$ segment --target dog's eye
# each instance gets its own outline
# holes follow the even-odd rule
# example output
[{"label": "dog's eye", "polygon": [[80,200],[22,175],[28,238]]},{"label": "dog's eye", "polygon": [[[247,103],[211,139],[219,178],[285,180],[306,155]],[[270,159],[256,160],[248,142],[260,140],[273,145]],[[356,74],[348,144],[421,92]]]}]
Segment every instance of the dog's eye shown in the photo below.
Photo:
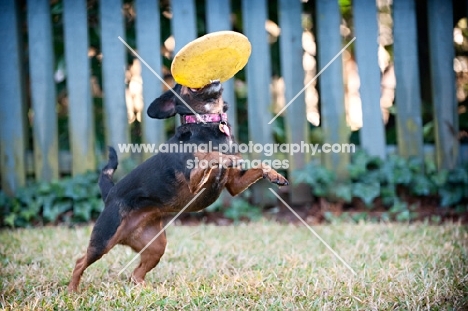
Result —
[{"label": "dog's eye", "polygon": [[190,91],[194,92],[198,92],[200,90],[196,88],[190,88],[189,87]]}]

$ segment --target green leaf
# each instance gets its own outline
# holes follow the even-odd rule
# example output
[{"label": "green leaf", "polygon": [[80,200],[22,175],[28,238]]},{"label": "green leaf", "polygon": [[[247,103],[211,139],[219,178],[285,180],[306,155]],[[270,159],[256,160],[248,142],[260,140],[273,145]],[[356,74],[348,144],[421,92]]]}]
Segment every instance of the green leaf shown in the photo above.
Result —
[{"label": "green leaf", "polygon": [[7,215],[4,219],[4,223],[9,226],[11,227],[15,227],[15,225],[16,215],[13,213],[11,213]]},{"label": "green leaf", "polygon": [[248,202],[240,198],[233,199],[231,207],[224,212],[224,216],[237,222],[244,217],[248,219],[253,221],[257,220],[262,216],[262,212],[260,208],[255,206],[250,205]]},{"label": "green leaf", "polygon": [[429,179],[429,178],[424,175],[420,174],[422,175],[415,175],[412,180],[410,189],[411,193],[421,196],[427,196],[435,193],[435,189],[434,185]]},{"label": "green leaf", "polygon": [[442,187],[447,181],[449,172],[446,170],[441,170],[441,171],[431,176],[431,181],[438,187]]},{"label": "green leaf", "polygon": [[75,202],[73,206],[73,214],[78,220],[85,221],[89,221],[91,218],[91,207],[86,200],[80,200],[82,201]]},{"label": "green leaf", "polygon": [[360,223],[358,222],[363,221],[367,220],[368,216],[368,212],[361,212],[359,213],[355,213],[351,215],[351,217],[355,222]]},{"label": "green leaf", "polygon": [[369,184],[361,183],[357,183],[353,185],[352,192],[353,196],[359,198],[364,202],[366,206],[370,207],[374,199],[378,197],[380,194],[380,184],[375,183]]},{"label": "green leaf", "polygon": [[396,188],[394,184],[388,184],[384,186],[381,186],[380,195],[382,199],[382,203],[387,206],[389,206],[393,205],[396,199],[397,199]]},{"label": "green leaf", "polygon": [[100,213],[103,211],[104,207],[104,202],[99,198],[92,198],[88,200],[88,201],[92,208],[91,207],[92,212],[95,212]]},{"label": "green leaf", "polygon": [[323,214],[325,220],[331,223],[335,222],[338,217],[335,216],[332,212],[328,211],[324,212],[324,216]]},{"label": "green leaf", "polygon": [[42,212],[43,217],[46,222],[51,222],[55,221],[58,215],[57,211],[54,209],[53,202],[55,199],[54,197],[50,196],[46,197],[42,197],[43,203],[43,214]]},{"label": "green leaf", "polygon": [[392,213],[398,213],[402,211],[404,211],[408,209],[408,204],[406,202],[402,202],[399,200],[395,200],[395,202],[392,207],[391,207],[389,212]]},{"label": "green leaf", "polygon": [[29,222],[37,218],[40,214],[40,210],[43,204],[43,199],[39,196],[37,199],[33,201],[28,205],[22,208],[22,209],[19,214],[25,221]]},{"label": "green leaf", "polygon": [[434,121],[431,121],[427,123],[423,126],[423,135],[425,139],[425,141],[429,141],[432,140],[433,142],[434,132]]},{"label": "green leaf", "polygon": [[313,192],[315,196],[323,197],[328,195],[330,190],[330,186],[334,183],[336,178],[335,173],[320,165],[311,162],[307,165],[305,169],[294,173],[294,183],[305,183],[311,186]]},{"label": "green leaf", "polygon": [[406,185],[410,183],[412,178],[412,172],[408,166],[405,159],[395,155],[392,155],[388,157],[387,161],[383,163],[380,170],[381,174],[381,181],[393,184],[401,184]]},{"label": "green leaf", "polygon": [[434,161],[428,160],[426,161],[425,162],[425,173],[429,176],[437,173],[437,167]]},{"label": "green leaf", "polygon": [[40,182],[38,185],[37,193],[40,194],[48,194],[51,192],[52,186],[51,188],[51,183],[47,182]]},{"label": "green leaf", "polygon": [[413,173],[417,174],[421,174],[423,173],[424,163],[422,159],[412,156],[414,157],[410,157],[407,161],[407,166]]},{"label": "green leaf", "polygon": [[359,178],[363,176],[367,171],[368,155],[361,151],[357,151],[352,157],[351,162],[348,166],[348,170],[350,178],[355,180],[359,180]]},{"label": "green leaf", "polygon": [[338,184],[335,188],[334,186],[332,191],[336,197],[341,199],[347,203],[351,202],[352,198],[352,189],[350,184]]},{"label": "green leaf", "polygon": [[468,174],[466,170],[462,168],[455,168],[455,169],[451,171],[448,173],[447,180],[448,182],[457,184],[461,183],[465,184],[468,183]]},{"label": "green leaf", "polygon": [[397,214],[396,219],[397,221],[402,222],[406,222],[412,219],[411,214],[409,210],[405,210]]},{"label": "green leaf", "polygon": [[69,199],[64,199],[63,201],[57,202],[55,204],[55,208],[57,211],[58,215],[59,215],[72,209],[73,205],[71,200]]},{"label": "green leaf", "polygon": [[401,184],[406,185],[410,183],[412,178],[412,171],[407,168],[397,168],[399,169],[395,169],[394,178],[396,184]]},{"label": "green leaf", "polygon": [[62,2],[59,2],[52,4],[50,9],[50,13],[55,15],[56,14],[61,14],[63,11],[63,6]]},{"label": "green leaf", "polygon": [[10,211],[13,213],[18,213],[20,212],[22,208],[21,201],[17,198],[13,198],[11,202],[11,207]]},{"label": "green leaf", "polygon": [[448,186],[439,189],[439,194],[441,198],[441,206],[445,207],[448,206],[454,205],[458,203],[462,200],[464,192],[464,189],[461,187],[452,186],[452,187]]},{"label": "green leaf", "polygon": [[353,154],[352,157],[351,162],[348,166],[348,170],[351,180],[356,181],[367,182],[378,181],[379,169],[382,165],[382,162],[380,158],[375,156],[371,156],[365,152],[361,150]]},{"label": "green leaf", "polygon": [[326,197],[328,194],[328,187],[327,187],[324,185],[318,183],[314,185],[312,185],[312,191],[315,196],[320,197]]}]

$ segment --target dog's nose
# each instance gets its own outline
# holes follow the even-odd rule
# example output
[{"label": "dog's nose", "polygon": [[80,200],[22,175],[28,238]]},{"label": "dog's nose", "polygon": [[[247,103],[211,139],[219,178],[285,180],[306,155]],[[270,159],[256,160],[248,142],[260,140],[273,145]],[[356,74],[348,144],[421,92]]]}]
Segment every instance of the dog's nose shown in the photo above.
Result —
[{"label": "dog's nose", "polygon": [[213,81],[209,86],[207,91],[211,93],[218,93],[220,92],[222,88],[221,84],[219,80],[215,81]]}]

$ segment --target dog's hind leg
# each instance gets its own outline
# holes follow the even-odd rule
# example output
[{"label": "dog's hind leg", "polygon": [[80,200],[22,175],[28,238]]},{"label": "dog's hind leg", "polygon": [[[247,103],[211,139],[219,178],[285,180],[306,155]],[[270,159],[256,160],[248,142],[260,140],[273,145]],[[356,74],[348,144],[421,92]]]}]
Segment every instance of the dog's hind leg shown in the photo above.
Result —
[{"label": "dog's hind leg", "polygon": [[101,171],[98,183],[103,201],[105,201],[111,188],[115,185],[112,179],[114,172],[117,168],[118,164],[118,158],[115,149],[109,146],[109,151],[108,162],[105,167]]},{"label": "dog's hind leg", "polygon": [[[131,280],[135,283],[139,284],[144,283],[145,275],[158,264],[165,251],[166,245],[167,244],[166,235],[163,229],[162,221],[160,217],[157,217],[151,221],[145,223],[142,227],[138,228],[132,236],[125,241],[125,244],[131,247],[134,251],[139,252],[143,250],[140,256],[140,263],[132,273]],[[156,235],[157,237],[152,243],[151,241]]]},{"label": "dog's hind leg", "polygon": [[76,291],[78,287],[81,277],[85,269],[98,260],[120,241],[120,230],[119,229],[123,227],[119,211],[116,205],[108,205],[104,210],[99,217],[93,229],[88,247],[85,255],[77,260],[75,267],[73,271],[71,280],[68,286],[68,291]]}]

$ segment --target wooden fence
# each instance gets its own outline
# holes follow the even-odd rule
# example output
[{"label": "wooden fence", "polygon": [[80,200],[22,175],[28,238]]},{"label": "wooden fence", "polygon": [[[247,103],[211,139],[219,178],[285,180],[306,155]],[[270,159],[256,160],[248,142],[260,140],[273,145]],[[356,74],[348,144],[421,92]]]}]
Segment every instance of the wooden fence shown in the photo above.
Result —
[{"label": "wooden fence", "polygon": [[[36,180],[48,180],[57,178],[67,165],[74,175],[96,168],[95,132],[88,52],[87,0],[63,0],[63,13],[69,120],[70,152],[59,152],[54,75],[54,56],[52,45],[50,0],[29,0],[26,4],[26,22],[21,17],[22,8],[17,0],[1,0],[0,5],[0,41],[2,45],[0,60],[0,165],[2,189],[10,194],[24,183],[30,167]],[[303,50],[301,39],[303,34],[302,11],[310,6],[313,16],[313,30],[317,46],[318,73],[354,35],[357,39],[351,46],[359,71],[363,124],[360,134],[361,147],[385,159],[387,150],[380,104],[381,78],[378,62],[378,13],[375,0],[352,0],[352,7],[354,28],[352,36],[344,40],[340,30],[342,19],[338,1],[322,0],[303,2],[296,0],[278,0],[276,4],[280,30],[280,66],[285,87],[285,103],[294,98],[304,87]],[[435,155],[439,168],[452,168],[459,159],[457,132],[457,103],[455,93],[452,2],[444,0],[428,0],[428,8],[431,84],[435,125]],[[397,84],[395,93],[397,106],[398,153],[404,156],[423,156],[424,152],[421,114],[420,77],[418,69],[418,48],[415,0],[393,0],[394,65]],[[265,0],[242,0],[240,4],[242,13],[242,31],[252,42],[252,54],[246,69],[248,101],[249,139],[257,143],[273,143],[273,127],[267,123],[272,119],[270,88],[272,79],[271,54],[265,22],[268,18],[270,3]],[[127,49],[117,37],[125,38],[124,20],[122,12],[122,0],[99,0],[99,16],[102,56],[102,80],[106,135],[106,145],[130,142],[125,100],[125,72]],[[175,39],[175,52],[197,37],[196,7],[204,5],[206,32],[231,29],[231,0],[171,0],[171,31]],[[319,90],[321,122],[325,143],[347,143],[349,139],[344,100],[343,64],[338,57],[319,77]],[[136,48],[143,59],[158,73],[162,73],[159,0],[134,0]],[[305,116],[305,100],[303,92],[284,113],[287,138],[290,143],[308,142],[307,133],[308,124]],[[148,119],[145,112],[142,122],[142,142],[159,144],[165,140],[164,122]],[[145,106],[162,92],[161,84],[152,72],[142,65],[143,95]],[[349,161],[349,154],[321,154],[323,164],[343,174]],[[226,100],[230,103],[229,118],[236,125],[234,81],[230,80],[224,84]],[[303,153],[290,157],[291,170],[301,169],[309,159]],[[29,159],[27,125],[28,117],[32,123],[33,159]],[[28,48],[24,46],[22,25],[27,24]]]}]

